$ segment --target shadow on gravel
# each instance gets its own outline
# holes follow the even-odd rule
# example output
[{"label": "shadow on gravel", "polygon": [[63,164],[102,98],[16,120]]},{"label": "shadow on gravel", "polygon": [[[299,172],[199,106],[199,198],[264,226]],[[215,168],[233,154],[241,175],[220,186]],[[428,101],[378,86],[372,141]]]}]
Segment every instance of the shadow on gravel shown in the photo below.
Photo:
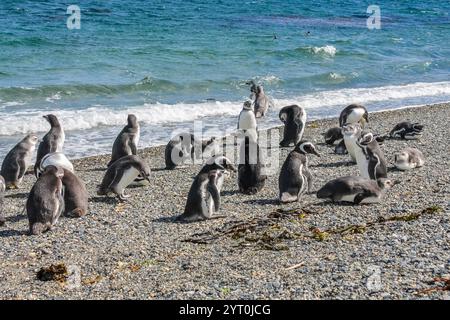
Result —
[{"label": "shadow on gravel", "polygon": [[5,194],[5,198],[18,199],[24,199],[28,198],[29,193],[14,193],[16,194],[6,195]]},{"label": "shadow on gravel", "polygon": [[100,171],[106,171],[107,169],[107,167],[99,167],[97,168],[87,169],[83,171],[89,172]]},{"label": "shadow on gravel", "polygon": [[160,217],[153,220],[152,220],[153,222],[168,223],[177,223],[176,218],[179,216],[172,216],[170,217]]},{"label": "shadow on gravel", "polygon": [[19,214],[19,215],[7,217],[4,219],[8,222],[18,222],[22,220],[27,219],[27,216],[25,215]]},{"label": "shadow on gravel", "polygon": [[236,190],[225,190],[227,191],[222,191],[221,194],[223,196],[230,196],[235,195],[240,193]]},{"label": "shadow on gravel", "polygon": [[89,198],[89,202],[98,203],[116,204],[119,201],[114,197],[105,197],[107,196],[102,197],[98,196],[100,197],[93,197]]},{"label": "shadow on gravel", "polygon": [[18,236],[27,235],[28,233],[27,231],[9,230],[0,230],[0,238],[4,238]]},{"label": "shadow on gravel", "polygon": [[333,167],[350,166],[356,165],[357,164],[346,161],[338,161],[340,162],[330,163],[321,163],[313,165],[310,165],[310,167],[328,168]]},{"label": "shadow on gravel", "polygon": [[243,201],[243,203],[248,204],[267,205],[280,205],[280,203],[278,199],[255,199],[253,200],[247,200]]}]

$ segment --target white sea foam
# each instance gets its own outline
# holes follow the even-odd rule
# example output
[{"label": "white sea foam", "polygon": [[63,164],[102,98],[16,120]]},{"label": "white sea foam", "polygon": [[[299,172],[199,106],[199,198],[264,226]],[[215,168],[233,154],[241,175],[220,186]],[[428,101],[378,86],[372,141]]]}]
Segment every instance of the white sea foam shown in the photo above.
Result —
[{"label": "white sea foam", "polygon": [[12,107],[25,105],[25,103],[24,102],[16,101],[9,101],[11,102],[6,102],[1,105],[3,107]]},{"label": "white sea foam", "polygon": [[[99,105],[80,110],[46,110],[45,114],[52,113],[59,117],[66,131],[75,130],[86,130],[102,126],[121,126],[125,123],[127,114],[134,113],[142,124],[159,125],[170,123],[193,122],[191,121],[205,117],[214,116],[223,119],[237,117],[242,107],[242,101],[229,102],[178,103],[173,105],[165,104],[147,104],[120,109],[114,109]],[[404,85],[378,87],[372,88],[343,89],[330,91],[322,91],[285,99],[274,99],[276,111],[285,105],[298,104],[308,109],[323,109],[325,114],[328,108],[344,107],[352,103],[372,104],[371,103],[385,104],[382,109],[391,109],[393,104],[400,106],[403,101],[414,99],[414,103],[427,103],[430,99],[444,101],[450,101],[450,82],[438,82],[434,83],[416,83]],[[48,123],[42,118],[43,112],[18,109],[13,113],[0,110],[0,135],[8,135],[23,134],[29,132],[44,132],[48,130]]]},{"label": "white sea foam", "polygon": [[60,92],[59,92],[55,94],[54,93],[51,97],[47,97],[45,100],[48,102],[52,102],[51,103],[55,101],[60,100],[61,98]]},{"label": "white sea foam", "polygon": [[337,50],[334,46],[330,45],[325,45],[327,46],[319,47],[312,47],[311,49],[314,54],[321,54],[333,57],[336,54]]}]

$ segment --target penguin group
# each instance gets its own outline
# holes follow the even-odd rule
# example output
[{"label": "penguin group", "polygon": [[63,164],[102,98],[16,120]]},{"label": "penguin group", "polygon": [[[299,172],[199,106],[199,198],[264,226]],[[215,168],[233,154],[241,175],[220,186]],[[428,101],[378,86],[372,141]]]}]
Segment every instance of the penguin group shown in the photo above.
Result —
[{"label": "penguin group", "polygon": [[[274,108],[274,102],[265,92],[262,86],[250,81],[250,99],[244,102],[238,120],[236,135],[238,143],[239,163],[237,167],[226,157],[219,153],[220,147],[215,137],[202,141],[190,133],[182,133],[172,137],[166,146],[164,156],[166,170],[173,170],[201,160],[202,166],[192,183],[187,196],[184,212],[174,220],[181,222],[192,222],[220,217],[221,191],[225,179],[232,172],[237,172],[237,184],[239,192],[246,195],[253,195],[262,191],[268,178],[265,172],[265,163],[259,143],[258,121]],[[31,165],[32,158],[37,148],[37,154],[33,170],[36,180],[28,195],[26,206],[30,235],[37,235],[52,229],[62,215],[78,218],[89,214],[89,197],[85,182],[78,176],[72,163],[64,154],[65,133],[62,125],[55,115],[44,115],[51,128],[41,140],[36,134],[29,134],[10,150],[2,164],[0,174],[0,226],[6,223],[3,213],[3,200],[5,189],[20,189],[25,174]],[[356,204],[380,202],[385,192],[399,182],[388,179],[387,164],[379,144],[386,139],[414,139],[420,137],[424,128],[421,124],[405,121],[398,124],[386,135],[377,135],[364,129],[369,120],[368,110],[362,105],[352,104],[342,110],[339,119],[339,126],[330,129],[324,134],[325,144],[335,147],[334,153],[350,155],[350,161],[357,164],[359,175],[338,177],[328,182],[316,192],[317,198],[337,202],[344,201]],[[321,157],[315,145],[310,141],[303,139],[307,117],[306,110],[297,104],[281,107],[278,116],[284,126],[279,148],[292,148],[281,167],[278,179],[279,195],[277,201],[281,204],[301,201],[303,194],[313,192],[313,175],[309,169],[308,158],[312,155]],[[125,125],[113,143],[111,157],[97,191],[98,196],[115,196],[120,201],[126,201],[130,196],[124,191],[132,184],[142,186],[151,183],[151,170],[149,164],[137,154],[140,135],[140,126],[136,115],[129,114]],[[423,166],[425,161],[423,154],[415,148],[407,148],[394,155],[395,165],[399,170],[408,170]]]}]

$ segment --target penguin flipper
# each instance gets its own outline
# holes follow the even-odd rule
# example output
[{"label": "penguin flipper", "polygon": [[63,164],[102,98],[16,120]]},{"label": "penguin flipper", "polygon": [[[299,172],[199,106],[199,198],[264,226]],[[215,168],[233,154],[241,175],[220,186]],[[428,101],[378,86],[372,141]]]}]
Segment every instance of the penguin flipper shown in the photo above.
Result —
[{"label": "penguin flipper", "polygon": [[[17,160],[18,169],[17,180],[18,180],[22,179],[25,173],[27,168],[26,169],[26,164],[23,158],[21,158]],[[34,169],[37,170],[37,169],[38,168]]]},{"label": "penguin flipper", "polygon": [[209,183],[208,186],[208,191],[209,191],[214,202],[214,209],[217,213],[219,211],[220,207],[220,194],[218,190],[216,185],[213,183]]},{"label": "penguin flipper", "polygon": [[115,173],[114,177],[111,182],[107,189],[108,190],[115,190],[113,189],[117,186],[121,179],[123,175],[125,167],[123,166],[119,166],[115,168]]}]

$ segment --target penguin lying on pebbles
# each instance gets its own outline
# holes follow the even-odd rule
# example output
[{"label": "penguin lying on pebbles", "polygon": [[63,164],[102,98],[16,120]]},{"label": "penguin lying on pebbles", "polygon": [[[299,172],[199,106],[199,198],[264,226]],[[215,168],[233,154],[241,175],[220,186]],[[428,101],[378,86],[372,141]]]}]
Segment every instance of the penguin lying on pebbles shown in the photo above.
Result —
[{"label": "penguin lying on pebbles", "polygon": [[125,189],[139,176],[148,181],[150,181],[150,168],[142,159],[134,155],[130,155],[121,158],[116,161],[108,168],[100,185],[97,191],[97,195],[107,195],[110,193],[115,193],[120,201],[124,201],[130,196],[125,194]]},{"label": "penguin lying on pebbles", "polygon": [[0,176],[0,226],[4,225],[6,220],[5,219],[3,213],[3,212],[4,192],[6,188],[4,177]]},{"label": "penguin lying on pebbles", "polygon": [[340,127],[333,127],[328,130],[323,134],[325,142],[328,145],[334,145],[335,141],[337,141],[343,139],[342,130]]},{"label": "penguin lying on pebbles", "polygon": [[383,178],[376,180],[370,180],[366,178],[358,176],[347,176],[335,179],[328,182],[317,192],[317,198],[322,199],[329,199],[335,202],[348,202],[358,204],[378,203],[382,200],[384,193],[399,182]]},{"label": "penguin lying on pebbles", "polygon": [[313,154],[320,157],[313,144],[307,141],[300,141],[286,159],[281,169],[279,177],[279,198],[280,202],[285,203],[299,201],[303,193],[307,190],[311,193],[312,185],[312,176],[310,172],[309,173],[307,154]]},{"label": "penguin lying on pebbles", "polygon": [[64,174],[63,170],[54,166],[48,166],[33,186],[29,194],[26,205],[27,214],[29,222],[30,235],[37,235],[49,230],[56,224],[61,214],[64,210],[63,185],[61,180]]},{"label": "penguin lying on pebbles", "polygon": [[415,139],[421,136],[423,131],[424,126],[419,124],[420,123],[412,123],[408,121],[404,121],[406,122],[401,122],[394,126],[394,128],[390,131],[389,136],[392,138],[397,138],[404,139],[408,140]]},{"label": "penguin lying on pebbles", "polygon": [[421,167],[425,164],[425,159],[423,153],[419,150],[415,148],[410,148],[408,147],[399,152],[394,155],[395,163],[395,167],[400,170],[409,170],[417,167]]}]

